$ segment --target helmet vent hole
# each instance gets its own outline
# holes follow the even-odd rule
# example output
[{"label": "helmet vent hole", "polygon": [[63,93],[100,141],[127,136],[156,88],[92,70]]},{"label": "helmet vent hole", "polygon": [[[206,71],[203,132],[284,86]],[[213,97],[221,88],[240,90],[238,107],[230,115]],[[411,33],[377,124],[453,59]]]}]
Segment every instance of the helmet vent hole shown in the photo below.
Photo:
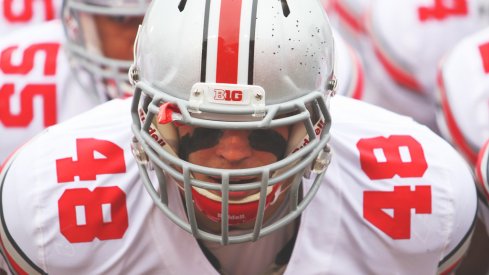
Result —
[{"label": "helmet vent hole", "polygon": [[182,12],[185,8],[187,1],[188,0],[181,0],[178,6],[179,11]]},{"label": "helmet vent hole", "polygon": [[288,5],[287,0],[281,0],[281,2],[283,13],[285,17],[288,17],[289,13],[290,15],[290,10]]}]

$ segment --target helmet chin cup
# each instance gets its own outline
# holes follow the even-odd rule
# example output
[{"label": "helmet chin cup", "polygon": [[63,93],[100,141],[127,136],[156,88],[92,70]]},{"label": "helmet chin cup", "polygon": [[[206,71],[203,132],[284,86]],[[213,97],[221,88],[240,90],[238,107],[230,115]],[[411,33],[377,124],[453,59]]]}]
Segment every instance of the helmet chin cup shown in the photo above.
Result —
[{"label": "helmet chin cup", "polygon": [[[257,200],[243,203],[231,203],[233,202],[224,203],[224,206],[228,206],[227,212],[228,225],[237,225],[254,221],[257,217],[259,206],[259,196],[257,196]],[[198,191],[194,188],[192,191],[195,207],[210,220],[217,223],[221,223],[223,219],[222,214],[226,212],[222,207],[223,206],[222,199],[219,201],[211,199]],[[274,185],[271,191],[266,197],[264,209],[266,210],[271,203],[276,200],[278,195],[279,185]]]}]

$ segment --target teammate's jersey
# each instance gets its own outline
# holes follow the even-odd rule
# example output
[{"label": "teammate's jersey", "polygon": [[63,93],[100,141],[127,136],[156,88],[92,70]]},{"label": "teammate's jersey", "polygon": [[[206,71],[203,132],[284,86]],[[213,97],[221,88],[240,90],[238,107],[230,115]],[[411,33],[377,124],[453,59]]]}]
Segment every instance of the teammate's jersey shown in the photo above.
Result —
[{"label": "teammate's jersey", "polygon": [[335,75],[337,79],[337,94],[358,99],[362,99],[364,90],[364,73],[363,64],[357,51],[347,43],[339,32],[335,31],[334,33],[335,45]]},{"label": "teammate's jersey", "polygon": [[456,45],[443,59],[438,74],[439,107],[438,120],[442,134],[455,145],[470,163],[474,165],[477,159],[477,154],[484,143],[489,137],[489,27],[466,38]]},{"label": "teammate's jersey", "polygon": [[[449,269],[459,260],[469,241],[476,210],[475,186],[470,171],[465,162],[450,145],[427,129],[411,120],[359,101],[337,96],[331,102],[333,120],[331,146],[334,154],[323,183],[317,194],[301,216],[298,234],[285,274],[433,274],[440,268]],[[137,165],[131,153],[130,100],[113,100],[68,121],[49,128],[27,144],[8,161],[0,177],[0,191],[1,249],[17,272],[62,274],[217,274],[193,237],[173,223],[155,206],[140,181]],[[172,185],[170,207],[179,209],[179,215],[184,216],[184,208],[176,187]],[[310,188],[311,180],[304,179],[303,188]]]},{"label": "teammate's jersey", "polygon": [[331,23],[345,38],[345,40],[361,53],[362,48],[367,39],[364,21],[364,17],[366,16],[371,0],[331,0],[330,7],[328,13]]},{"label": "teammate's jersey", "polygon": [[62,0],[0,0],[0,37],[10,32],[16,31],[27,26],[55,19],[59,17],[60,9],[61,11]]},{"label": "teammate's jersey", "polygon": [[[457,0],[449,1],[427,0],[378,0],[371,3],[366,23],[371,45],[370,50],[365,50],[367,78],[371,83],[370,88],[366,93],[367,101],[386,108],[412,117],[436,131],[435,108],[434,98],[436,83],[436,72],[439,61],[445,52],[463,37],[480,29],[487,25],[481,6],[487,0]],[[410,92],[417,95],[403,95]]]},{"label": "teammate's jersey", "polygon": [[99,103],[95,93],[81,89],[71,69],[63,48],[64,34],[60,20],[51,21],[27,27],[0,39],[0,155],[0,163],[19,146],[44,128],[60,122],[81,112],[89,109]]}]

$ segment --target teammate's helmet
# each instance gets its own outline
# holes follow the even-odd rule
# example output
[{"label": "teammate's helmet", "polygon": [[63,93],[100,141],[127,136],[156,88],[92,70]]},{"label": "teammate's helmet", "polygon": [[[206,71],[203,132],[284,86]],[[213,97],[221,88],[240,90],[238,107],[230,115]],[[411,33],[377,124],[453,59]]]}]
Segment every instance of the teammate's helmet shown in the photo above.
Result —
[{"label": "teammate's helmet", "polygon": [[[329,98],[333,95],[336,82],[333,70],[334,49],[332,32],[326,15],[318,0],[287,1],[229,0],[214,1],[154,0],[150,6],[136,40],[134,66],[129,70],[135,89],[132,109],[134,138],[133,151],[139,164],[142,180],[155,202],[170,219],[197,238],[224,243],[233,243],[255,240],[289,223],[303,211],[318,189],[330,159],[328,143],[331,121],[329,111]],[[243,169],[222,169],[193,164],[187,161],[182,152],[184,140],[176,138],[183,124],[214,130],[246,130],[252,133],[277,127],[287,126],[290,132],[283,154],[276,162],[262,166]],[[196,220],[196,209],[212,221],[220,224],[219,233],[204,229]],[[185,200],[187,214],[182,216],[173,206],[177,197],[167,195],[178,187]],[[282,206],[279,217],[264,219],[265,209]],[[304,175],[310,178],[312,188],[302,191],[301,182]],[[230,227],[241,227],[245,223],[254,225],[252,230],[229,231]],[[231,196],[233,192],[254,193],[237,201]],[[213,182],[197,180],[195,174],[206,174]],[[278,198],[284,198],[288,190],[287,205]],[[235,179],[247,179],[238,183]]]},{"label": "teammate's helmet", "polygon": [[[84,85],[89,84],[95,84],[95,89],[99,92],[102,97],[114,98],[124,96],[133,91],[127,80],[127,72],[132,61],[131,59],[125,60],[121,58],[111,58],[109,53],[102,46],[103,33],[99,32],[95,18],[97,16],[104,16],[109,18],[114,22],[126,22],[130,20],[137,20],[133,36],[125,38],[131,40],[126,43],[132,45],[136,33],[137,27],[149,4],[150,0],[64,0],[62,10],[62,20],[67,38],[66,47],[71,60],[72,65],[77,69],[77,77],[86,76],[81,80]],[[118,45],[125,48],[120,50],[125,51],[126,46]],[[132,47],[129,47],[130,54]]]}]

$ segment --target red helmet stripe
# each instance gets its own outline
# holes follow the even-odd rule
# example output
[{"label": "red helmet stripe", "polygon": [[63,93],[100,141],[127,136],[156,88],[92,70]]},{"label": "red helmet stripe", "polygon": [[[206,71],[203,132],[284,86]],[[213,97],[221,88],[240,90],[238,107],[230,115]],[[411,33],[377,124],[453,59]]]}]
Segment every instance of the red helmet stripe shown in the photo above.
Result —
[{"label": "red helmet stripe", "polygon": [[241,10],[242,2],[241,0],[222,0],[221,5],[218,38],[217,59],[216,78],[216,82],[221,83],[229,83],[236,84],[238,80],[238,68],[239,46]]}]

